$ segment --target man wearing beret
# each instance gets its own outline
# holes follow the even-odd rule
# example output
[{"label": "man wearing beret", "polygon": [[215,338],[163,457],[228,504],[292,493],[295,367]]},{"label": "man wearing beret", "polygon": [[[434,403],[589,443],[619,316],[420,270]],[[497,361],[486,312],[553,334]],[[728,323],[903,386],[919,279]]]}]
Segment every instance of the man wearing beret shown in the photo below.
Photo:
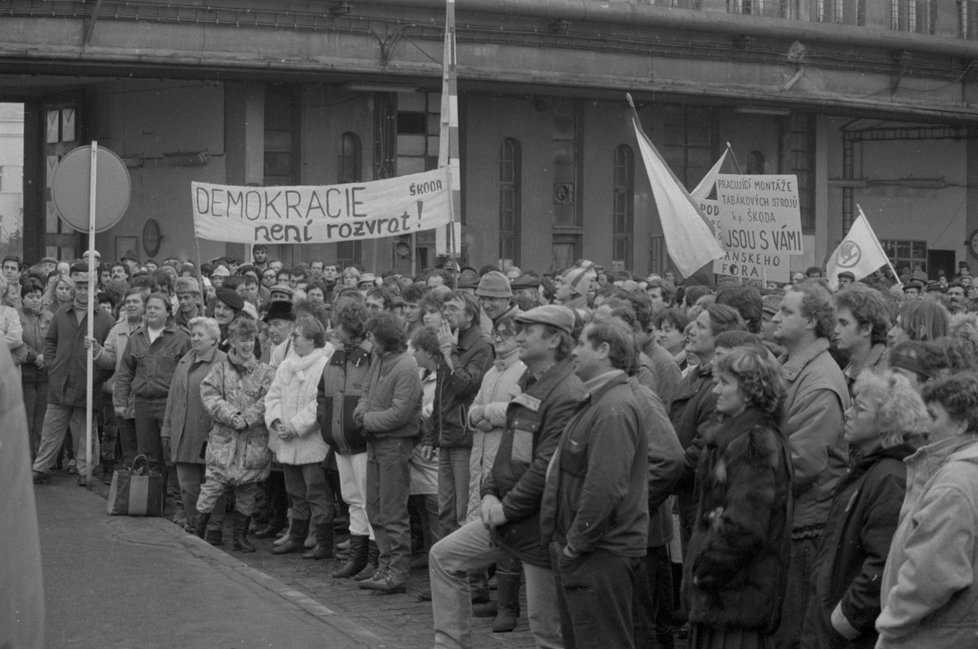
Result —
[{"label": "man wearing beret", "polygon": [[555,648],[562,647],[555,581],[547,546],[541,539],[539,514],[548,465],[567,421],[585,395],[583,385],[573,372],[570,355],[573,348],[574,313],[565,307],[547,305],[517,315],[516,321],[523,326],[517,336],[520,358],[528,368],[519,382],[522,393],[507,406],[506,422],[492,470],[483,482],[480,519],[469,522],[434,545],[429,556],[436,647],[470,647],[472,611],[467,573],[485,568],[496,562],[514,557],[522,559],[526,582],[528,616],[531,632],[538,647]]}]

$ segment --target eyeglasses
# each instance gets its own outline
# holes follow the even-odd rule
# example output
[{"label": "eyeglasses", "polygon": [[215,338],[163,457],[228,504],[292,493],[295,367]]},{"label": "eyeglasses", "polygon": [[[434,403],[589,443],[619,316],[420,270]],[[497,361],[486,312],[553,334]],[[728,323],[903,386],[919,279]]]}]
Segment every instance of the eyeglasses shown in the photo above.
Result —
[{"label": "eyeglasses", "polygon": [[503,341],[507,339],[511,338],[515,336],[515,332],[505,331],[493,330],[491,334],[491,339],[494,341]]}]

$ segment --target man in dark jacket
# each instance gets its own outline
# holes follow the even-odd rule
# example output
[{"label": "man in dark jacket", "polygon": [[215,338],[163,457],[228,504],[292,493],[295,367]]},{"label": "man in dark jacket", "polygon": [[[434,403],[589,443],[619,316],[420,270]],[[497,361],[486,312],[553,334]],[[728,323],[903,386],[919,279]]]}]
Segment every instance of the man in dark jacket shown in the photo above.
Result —
[{"label": "man in dark jacket", "polygon": [[570,649],[605,646],[634,647],[633,607],[635,587],[646,551],[648,534],[648,442],[641,420],[641,406],[628,382],[627,370],[633,361],[635,347],[632,330],[617,319],[586,325],[574,351],[575,372],[589,392],[576,413],[571,417],[548,469],[541,509],[541,531],[544,539],[549,539],[558,583],[558,598],[564,647]]},{"label": "man in dark jacket", "polygon": [[[85,343],[87,332],[87,305],[90,283],[88,274],[72,272],[75,279],[75,294],[73,302],[57,311],[45,337],[44,357],[48,372],[48,406],[44,419],[39,450],[33,466],[33,482],[46,482],[50,480],[48,472],[54,464],[61,449],[67,429],[71,428],[80,485],[85,485],[89,453],[86,447],[86,412],[87,354],[91,353]],[[103,344],[114,323],[112,317],[100,309],[95,309],[93,320],[93,335],[99,346]],[[93,399],[97,399],[106,376],[97,369],[94,374]],[[97,412],[97,404],[93,404],[93,412]]]},{"label": "man in dark jacket", "polygon": [[444,331],[438,332],[445,362],[438,367],[435,395],[431,425],[423,441],[423,451],[427,456],[431,456],[431,448],[438,448],[439,477],[438,482],[439,521],[442,535],[447,534],[459,528],[465,522],[468,506],[469,462],[472,445],[472,432],[466,424],[468,410],[480,388],[484,374],[492,367],[494,352],[491,342],[481,329],[479,323],[481,310],[476,297],[457,290],[445,303],[445,316],[452,330],[451,335]]},{"label": "man in dark jacket", "polygon": [[495,562],[515,556],[522,560],[527,586],[527,604],[530,630],[538,647],[562,648],[555,581],[547,549],[540,537],[539,512],[547,468],[561,433],[570,415],[584,396],[583,385],[573,372],[569,356],[573,345],[571,334],[575,319],[573,312],[564,307],[547,305],[522,313],[516,319],[523,327],[517,337],[520,358],[528,367],[520,381],[521,393],[507,407],[506,424],[492,470],[482,485],[481,520],[472,521],[436,543],[429,556],[436,647],[471,647],[471,606],[467,572],[483,569]]}]

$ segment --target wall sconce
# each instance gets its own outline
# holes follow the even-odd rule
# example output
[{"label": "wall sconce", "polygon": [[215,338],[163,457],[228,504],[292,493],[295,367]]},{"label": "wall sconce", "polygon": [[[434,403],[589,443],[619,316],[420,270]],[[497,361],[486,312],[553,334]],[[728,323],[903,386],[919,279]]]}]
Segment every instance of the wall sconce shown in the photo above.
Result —
[{"label": "wall sconce", "polygon": [[206,166],[208,163],[208,156],[204,151],[198,152],[173,152],[163,153],[163,157],[169,166],[192,167]]}]

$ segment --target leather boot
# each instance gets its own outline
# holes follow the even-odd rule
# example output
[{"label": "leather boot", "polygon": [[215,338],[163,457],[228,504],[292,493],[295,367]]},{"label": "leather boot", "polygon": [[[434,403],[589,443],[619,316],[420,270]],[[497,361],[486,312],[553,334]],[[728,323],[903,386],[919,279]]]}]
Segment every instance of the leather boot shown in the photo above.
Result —
[{"label": "leather boot", "polygon": [[354,576],[354,580],[358,582],[365,581],[372,578],[378,569],[379,555],[379,549],[375,541],[368,541],[367,562],[365,566]]},{"label": "leather boot", "polygon": [[248,553],[255,552],[256,548],[251,544],[247,538],[247,534],[250,522],[250,516],[247,516],[235,510],[233,522],[233,550]]},{"label": "leather boot", "polygon": [[320,523],[315,526],[316,545],[311,549],[300,556],[304,559],[317,560],[329,558],[333,558],[333,533],[332,522],[327,523]]},{"label": "leather boot", "polygon": [[310,522],[307,518],[306,520],[293,520],[288,540],[282,544],[272,548],[272,553],[277,554],[285,554],[295,552],[304,548],[304,542],[308,532]]},{"label": "leather boot", "polygon": [[516,626],[520,614],[519,595],[521,572],[505,572],[497,569],[496,573],[497,591],[497,613],[491,629],[495,633],[504,632],[511,632]]},{"label": "leather boot", "polygon": [[196,514],[196,518],[194,522],[194,534],[198,537],[202,539],[205,537],[208,523],[212,514],[208,513],[203,513],[198,511]]},{"label": "leather boot", "polygon": [[349,557],[344,565],[332,573],[332,578],[350,578],[355,576],[368,565],[368,536],[351,535]]},{"label": "leather boot", "polygon": [[278,533],[286,527],[288,523],[287,517],[282,513],[277,512],[268,520],[267,525],[257,530],[253,535],[256,538],[264,539],[265,538],[272,538],[277,537]]}]

